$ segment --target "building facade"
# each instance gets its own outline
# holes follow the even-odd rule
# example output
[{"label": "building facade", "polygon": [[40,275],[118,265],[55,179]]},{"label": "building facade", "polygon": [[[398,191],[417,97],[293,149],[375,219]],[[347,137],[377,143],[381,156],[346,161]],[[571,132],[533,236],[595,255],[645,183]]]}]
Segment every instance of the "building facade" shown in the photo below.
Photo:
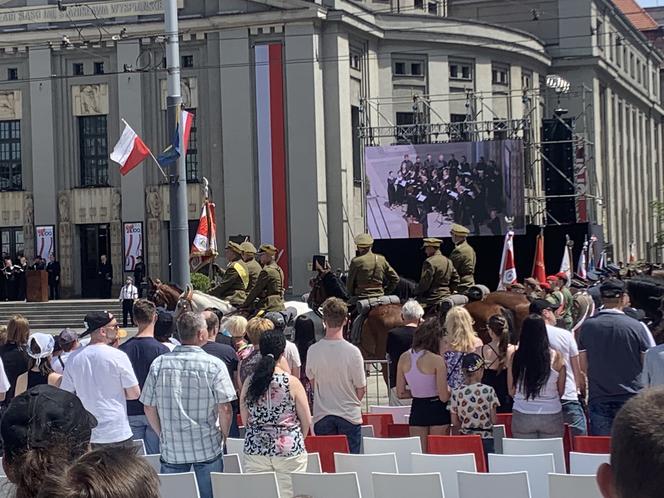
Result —
[{"label": "building facade", "polygon": [[[288,271],[289,290],[295,294],[307,291],[312,254],[327,254],[333,267],[346,268],[354,252],[353,237],[364,230],[364,179],[358,127],[402,123],[411,119],[413,96],[427,97],[431,114],[443,123],[467,114],[462,95],[481,95],[480,120],[524,116],[524,90],[537,90],[549,70],[551,59],[542,40],[521,28],[502,27],[485,21],[462,20],[445,17],[448,2],[401,2],[398,9],[387,2],[359,3],[336,0],[184,0],[180,2],[182,93],[185,107],[196,114],[187,159],[190,228],[195,230],[204,196],[200,182],[207,177],[217,209],[219,241],[240,233],[258,242],[276,242],[285,251],[280,262]],[[123,177],[109,156],[126,120],[156,153],[167,145],[162,0],[62,2],[63,11],[52,1],[13,1],[3,3],[0,13],[0,234],[3,253],[35,255],[35,232],[38,227],[55,227],[55,250],[62,267],[62,289],[70,296],[94,296],[100,254],[109,255],[116,285],[122,281],[125,250],[123,232],[126,223],[143,225],[143,253],[151,276],[168,280],[169,186],[151,161]],[[607,86],[604,98],[631,121],[629,131],[654,141],[660,118],[628,107]],[[619,143],[606,146],[608,156],[648,154],[647,148],[626,150],[629,134]],[[645,86],[640,92],[643,106],[655,98]],[[532,195],[541,195],[540,180],[529,186]]]}]

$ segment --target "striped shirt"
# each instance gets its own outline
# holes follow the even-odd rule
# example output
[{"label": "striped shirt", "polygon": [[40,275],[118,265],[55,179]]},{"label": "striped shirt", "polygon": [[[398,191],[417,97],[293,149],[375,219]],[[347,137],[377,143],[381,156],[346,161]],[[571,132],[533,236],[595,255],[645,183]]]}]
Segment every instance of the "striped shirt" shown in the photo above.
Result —
[{"label": "striped shirt", "polygon": [[167,353],[155,358],[150,368],[140,400],[144,405],[157,407],[162,431],[160,437],[162,461],[173,464],[182,464],[204,462],[214,459],[222,453],[222,435],[216,424],[218,413],[217,405],[230,402],[236,398],[236,393],[225,365],[221,360],[207,353],[198,346],[183,345],[175,348],[173,352]]}]

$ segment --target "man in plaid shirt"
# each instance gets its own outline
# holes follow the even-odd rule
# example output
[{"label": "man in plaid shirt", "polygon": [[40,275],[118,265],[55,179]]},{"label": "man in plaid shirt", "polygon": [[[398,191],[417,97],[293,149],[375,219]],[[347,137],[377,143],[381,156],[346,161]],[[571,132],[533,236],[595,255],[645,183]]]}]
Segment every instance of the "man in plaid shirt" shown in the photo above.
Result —
[{"label": "man in plaid shirt", "polygon": [[[169,353],[157,357],[152,363],[140,400],[144,404],[145,414],[151,426],[160,437],[161,451],[161,473],[173,473],[188,472],[192,466],[196,475],[201,498],[213,498],[210,472],[223,472],[223,444],[230,430],[232,414],[231,402],[237,397],[226,366],[221,360],[205,352],[201,346],[207,343],[208,336],[206,322],[201,314],[186,312],[177,319],[177,327],[182,344]],[[219,427],[215,426],[218,417]]]}]

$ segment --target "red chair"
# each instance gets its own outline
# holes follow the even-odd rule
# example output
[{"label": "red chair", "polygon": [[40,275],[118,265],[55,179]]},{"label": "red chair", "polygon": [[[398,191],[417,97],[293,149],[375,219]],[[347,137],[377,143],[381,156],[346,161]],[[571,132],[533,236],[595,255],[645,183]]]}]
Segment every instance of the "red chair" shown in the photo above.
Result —
[{"label": "red chair", "polygon": [[236,417],[236,419],[238,427],[242,426],[244,425],[241,416],[239,412]]},{"label": "red chair", "polygon": [[572,449],[572,442],[573,438],[570,426],[568,424],[564,424],[563,444],[564,454],[566,469],[570,469],[570,459],[569,454]]},{"label": "red chair", "polygon": [[505,434],[507,438],[513,438],[512,431],[512,413],[498,413],[496,416],[496,425],[505,425]]},{"label": "red chair", "polygon": [[334,453],[349,453],[349,448],[347,439],[345,435],[332,435],[330,436],[307,436],[305,439],[305,446],[308,453],[318,453],[320,458],[322,471],[326,473],[335,473]]},{"label": "red chair", "polygon": [[392,414],[377,414],[370,413],[361,415],[363,420],[362,425],[371,425],[374,430],[374,436],[382,438],[388,437],[388,426],[394,423]]},{"label": "red chair", "polygon": [[477,435],[441,436],[429,435],[427,439],[428,454],[458,454],[473,453],[475,456],[477,472],[486,472],[486,466],[484,450],[481,437]]},{"label": "red chair", "polygon": [[611,450],[611,437],[607,436],[575,436],[573,442],[573,449],[575,452],[590,453],[595,453],[610,454]]},{"label": "red chair", "polygon": [[388,433],[387,438],[393,438],[410,437],[409,424],[388,424]]}]

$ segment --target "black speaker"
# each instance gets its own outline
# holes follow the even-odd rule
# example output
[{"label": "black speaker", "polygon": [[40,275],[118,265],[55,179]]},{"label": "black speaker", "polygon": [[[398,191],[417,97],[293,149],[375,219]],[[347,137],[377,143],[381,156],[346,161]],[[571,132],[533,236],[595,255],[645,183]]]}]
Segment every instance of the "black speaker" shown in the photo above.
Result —
[{"label": "black speaker", "polygon": [[575,200],[573,196],[575,192],[574,181],[574,151],[572,139],[574,123],[573,119],[566,118],[562,120],[558,119],[544,119],[542,129],[542,163],[545,195],[547,196],[546,205],[546,225],[557,224],[568,224],[576,222]]}]

